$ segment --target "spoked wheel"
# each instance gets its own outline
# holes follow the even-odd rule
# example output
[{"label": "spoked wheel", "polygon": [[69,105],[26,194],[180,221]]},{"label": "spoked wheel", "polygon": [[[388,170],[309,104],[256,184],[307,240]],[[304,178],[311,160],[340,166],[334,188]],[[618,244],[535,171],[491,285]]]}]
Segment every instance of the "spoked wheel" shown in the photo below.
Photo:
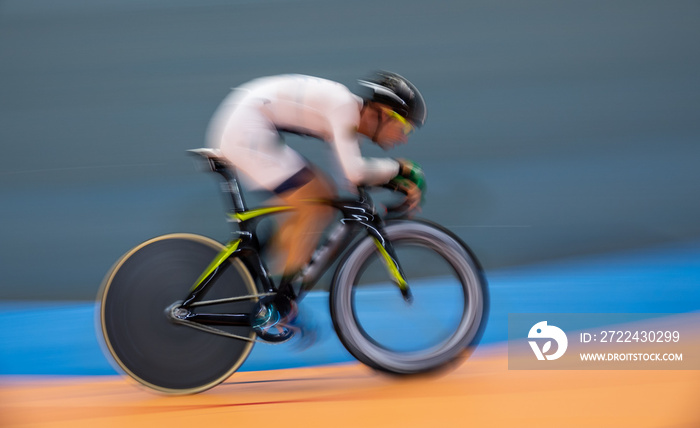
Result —
[{"label": "spoked wheel", "polygon": [[363,239],[349,253],[336,274],[330,296],[331,314],[339,338],[352,355],[365,364],[381,371],[398,374],[413,374],[431,371],[442,367],[469,353],[470,346],[477,343],[485,325],[488,303],[486,284],[478,264],[464,245],[450,233],[428,223],[413,221],[398,221],[387,224],[384,235],[393,245],[413,295],[413,302],[405,302],[398,287],[393,282],[372,238]]},{"label": "spoked wheel", "polygon": [[[238,369],[251,351],[255,334],[249,326],[220,328],[228,333],[242,337],[246,340],[217,335],[174,322],[169,312],[175,303],[187,297],[192,286],[223,246],[215,241],[198,235],[177,234],[157,237],[138,246],[122,257],[105,279],[100,296],[100,324],[107,349],[118,365],[130,376],[142,384],[161,392],[175,394],[190,394],[203,391],[221,383]],[[221,266],[204,298],[208,300],[256,295],[254,282],[248,270],[239,259],[231,259]],[[207,313],[250,313],[257,298],[225,303],[205,307]]]}]

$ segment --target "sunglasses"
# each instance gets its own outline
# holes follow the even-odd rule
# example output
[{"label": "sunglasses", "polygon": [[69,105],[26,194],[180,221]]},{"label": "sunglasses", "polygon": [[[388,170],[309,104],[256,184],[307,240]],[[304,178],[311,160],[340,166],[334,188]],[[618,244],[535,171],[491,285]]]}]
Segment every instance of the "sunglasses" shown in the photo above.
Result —
[{"label": "sunglasses", "polygon": [[403,128],[402,130],[404,135],[408,135],[414,130],[414,126],[404,117],[392,110],[387,108],[382,108],[382,110],[388,114],[391,118],[395,119],[402,124]]}]

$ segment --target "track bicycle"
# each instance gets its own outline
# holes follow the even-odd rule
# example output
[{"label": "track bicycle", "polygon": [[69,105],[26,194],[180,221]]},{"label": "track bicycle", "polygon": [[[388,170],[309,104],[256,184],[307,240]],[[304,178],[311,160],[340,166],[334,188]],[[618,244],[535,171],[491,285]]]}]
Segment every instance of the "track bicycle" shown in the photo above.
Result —
[{"label": "track bicycle", "polygon": [[[283,342],[299,332],[299,327],[278,320],[265,319],[265,328],[261,327],[260,315],[275,316],[269,305],[280,292],[263,259],[257,229],[260,219],[290,211],[291,207],[273,206],[248,209],[235,170],[213,149],[190,150],[222,179],[222,190],[233,206],[227,213],[229,220],[236,224],[233,239],[224,245],[201,235],[181,233],[159,236],[136,246],[121,257],[105,277],[98,299],[100,328],[108,353],[125,373],[147,387],[167,394],[189,394],[201,392],[220,384],[240,368],[256,342]],[[431,222],[405,218],[398,207],[388,208],[386,214],[380,215],[366,187],[358,187],[357,198],[318,201],[339,210],[340,220],[295,279],[300,289],[289,298],[297,301],[317,283],[324,273],[339,259],[329,290],[330,315],[337,335],[345,348],[359,361],[372,368],[391,374],[405,375],[429,372],[445,367],[465,356],[476,346],[485,326],[488,309],[488,290],[480,264],[469,248],[451,232]]]}]

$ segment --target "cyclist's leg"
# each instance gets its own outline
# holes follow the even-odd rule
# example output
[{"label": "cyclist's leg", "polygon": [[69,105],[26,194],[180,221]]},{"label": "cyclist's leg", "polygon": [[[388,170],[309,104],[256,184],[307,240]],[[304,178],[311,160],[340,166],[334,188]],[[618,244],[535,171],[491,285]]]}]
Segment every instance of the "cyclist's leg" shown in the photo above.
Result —
[{"label": "cyclist's leg", "polygon": [[[307,166],[284,182],[275,191],[286,205],[294,206],[295,210],[285,217],[272,241],[272,250],[277,258],[279,272],[283,273],[279,286],[277,295],[270,299],[261,310],[263,323],[259,327],[262,339],[275,341],[288,339],[285,328],[291,328],[301,340],[296,345],[306,348],[316,340],[315,324],[308,314],[298,316],[297,295],[294,290],[293,278],[310,259],[314,250],[317,246],[322,232],[332,217],[333,211],[329,206],[317,203],[317,199],[330,200],[336,193],[331,181],[312,166]],[[275,331],[275,323],[264,322],[268,303],[278,311],[280,317],[278,323],[283,326],[281,332],[274,335],[269,333]]]},{"label": "cyclist's leg", "polygon": [[334,197],[335,190],[330,179],[326,178],[324,174],[311,166],[307,166],[279,186],[276,192],[286,205],[294,206],[296,210],[283,220],[279,230],[273,241],[273,249],[281,258],[281,267],[284,277],[294,276],[309,260],[320,239],[322,233],[332,217],[333,212],[331,207],[316,202],[320,199],[325,201]]}]

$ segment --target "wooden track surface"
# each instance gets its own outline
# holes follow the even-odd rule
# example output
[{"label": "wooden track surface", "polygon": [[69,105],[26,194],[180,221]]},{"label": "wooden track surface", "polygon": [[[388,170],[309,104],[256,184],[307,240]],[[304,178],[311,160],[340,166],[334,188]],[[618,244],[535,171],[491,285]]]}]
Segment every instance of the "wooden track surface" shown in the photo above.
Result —
[{"label": "wooden track surface", "polygon": [[7,377],[0,379],[0,427],[77,427],[238,426],[327,426],[332,428],[365,426],[390,427],[430,427],[449,422],[449,426],[494,427],[700,427],[700,371],[508,371],[506,347],[499,345],[484,348],[454,370],[438,376],[399,379],[379,374],[359,364],[353,364],[284,370],[237,373],[225,383],[207,392],[195,396],[167,397],[148,392],[119,377],[21,378]]}]

